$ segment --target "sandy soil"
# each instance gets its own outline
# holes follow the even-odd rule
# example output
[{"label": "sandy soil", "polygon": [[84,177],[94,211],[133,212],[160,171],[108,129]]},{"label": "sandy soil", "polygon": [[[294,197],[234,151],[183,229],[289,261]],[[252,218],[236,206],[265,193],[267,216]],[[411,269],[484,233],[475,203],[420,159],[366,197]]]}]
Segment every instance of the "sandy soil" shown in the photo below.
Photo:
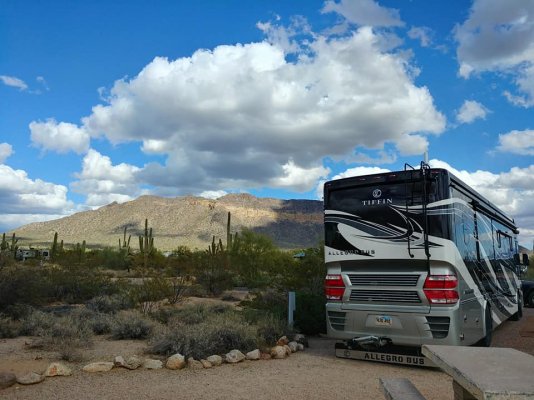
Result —
[{"label": "sandy soil", "polygon": [[[383,399],[378,382],[379,377],[408,377],[428,400],[444,400],[453,398],[451,379],[445,374],[437,370],[341,359],[334,357],[334,341],[322,338],[311,338],[309,348],[284,360],[251,361],[199,371],[142,370],[131,371],[120,369],[114,369],[107,373],[90,374],[79,371],[84,364],[68,364],[75,371],[72,377],[47,378],[43,383],[33,386],[16,385],[0,392],[0,399],[117,399],[121,398],[154,399],[173,399],[177,398],[198,399],[253,399],[257,400],[277,398],[296,399],[323,399],[328,398],[357,400]],[[25,344],[27,337],[0,341],[0,371],[11,371],[19,374],[31,371],[42,372],[54,358],[54,354],[28,349]],[[525,309],[525,315],[520,322],[506,322],[494,332],[494,347],[512,347],[534,355],[534,336],[526,331],[534,331],[534,309]],[[111,361],[115,355],[129,356],[143,353],[144,342],[99,340],[86,354],[87,361]]]}]

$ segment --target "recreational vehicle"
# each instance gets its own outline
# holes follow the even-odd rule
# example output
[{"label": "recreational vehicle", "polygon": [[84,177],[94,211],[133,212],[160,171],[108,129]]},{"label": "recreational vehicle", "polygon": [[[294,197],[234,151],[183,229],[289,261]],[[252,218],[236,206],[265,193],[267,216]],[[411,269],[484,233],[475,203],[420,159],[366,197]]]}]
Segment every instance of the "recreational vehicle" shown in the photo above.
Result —
[{"label": "recreational vehicle", "polygon": [[426,365],[429,361],[419,354],[422,344],[465,345],[490,345],[493,329],[505,320],[521,318],[523,301],[519,276],[528,260],[520,262],[517,251],[517,227],[513,221],[493,204],[445,169],[432,169],[424,162],[418,170],[406,166],[405,170],[329,181],[324,186],[325,259],[327,270],[325,282],[327,332],[329,337],[337,339],[336,355],[342,357],[409,364]]}]

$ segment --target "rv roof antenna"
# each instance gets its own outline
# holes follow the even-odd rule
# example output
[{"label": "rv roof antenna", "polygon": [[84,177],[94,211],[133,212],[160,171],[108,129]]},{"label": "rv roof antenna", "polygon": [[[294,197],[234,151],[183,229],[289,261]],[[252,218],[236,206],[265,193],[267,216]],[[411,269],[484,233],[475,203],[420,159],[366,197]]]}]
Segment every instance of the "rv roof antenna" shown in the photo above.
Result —
[{"label": "rv roof antenna", "polygon": [[424,154],[424,163],[427,164],[428,164],[429,160],[428,159],[428,151],[425,151]]}]

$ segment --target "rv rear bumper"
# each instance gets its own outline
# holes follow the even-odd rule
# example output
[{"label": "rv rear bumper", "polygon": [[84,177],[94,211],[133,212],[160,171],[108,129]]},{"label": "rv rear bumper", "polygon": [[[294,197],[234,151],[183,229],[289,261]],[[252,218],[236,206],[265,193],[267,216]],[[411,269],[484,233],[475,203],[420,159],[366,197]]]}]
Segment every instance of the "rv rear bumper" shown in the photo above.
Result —
[{"label": "rv rear bumper", "polygon": [[432,309],[429,313],[388,311],[386,307],[360,310],[354,308],[349,310],[341,308],[341,303],[327,303],[326,307],[327,329],[328,336],[335,339],[346,341],[351,341],[356,338],[368,336],[374,336],[388,339],[393,345],[417,347],[427,344],[463,345],[453,316],[458,312],[455,308],[437,309]]}]

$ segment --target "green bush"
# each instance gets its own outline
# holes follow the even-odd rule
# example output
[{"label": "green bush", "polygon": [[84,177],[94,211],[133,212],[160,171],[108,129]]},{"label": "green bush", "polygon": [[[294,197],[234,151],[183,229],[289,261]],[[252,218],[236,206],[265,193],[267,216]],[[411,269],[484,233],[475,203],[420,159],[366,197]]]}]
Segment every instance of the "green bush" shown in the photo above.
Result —
[{"label": "green bush", "polygon": [[289,335],[290,331],[285,321],[271,314],[267,314],[259,318],[256,323],[257,329],[257,333],[260,343],[268,347],[274,346],[280,337]]},{"label": "green bush", "polygon": [[271,289],[267,289],[265,290],[259,290],[251,292],[250,299],[244,300],[240,304],[244,309],[248,319],[253,321],[258,318],[268,315],[274,315],[277,319],[287,320],[287,310],[288,306],[287,293],[279,290]]},{"label": "green bush", "polygon": [[130,301],[134,304],[141,304],[147,302],[156,302],[173,296],[174,292],[173,283],[161,276],[156,276],[154,277],[144,278],[140,285],[131,285],[129,291],[129,295]]},{"label": "green bush", "polygon": [[92,317],[88,322],[88,323],[94,334],[99,335],[108,334],[112,332],[116,322],[113,316],[109,314],[103,313],[94,313]]},{"label": "green bush", "polygon": [[113,294],[118,290],[116,285],[107,277],[94,270],[85,269],[78,266],[70,266],[72,267],[52,268],[48,269],[46,275],[46,283],[48,291],[49,300],[54,301],[63,301],[69,303],[82,303],[94,297],[105,294]]},{"label": "green bush", "polygon": [[111,331],[112,338],[117,340],[138,339],[148,339],[154,328],[154,322],[144,316],[140,312],[133,310],[122,311],[116,314],[116,319]]},{"label": "green bush", "polygon": [[6,313],[7,309],[18,304],[23,304],[35,306],[44,304],[46,297],[46,290],[44,281],[42,268],[36,267],[17,266],[13,267],[6,267],[0,270],[0,312]]},{"label": "green bush", "polygon": [[324,296],[305,292],[296,292],[296,306],[294,322],[297,329],[301,332],[310,335],[315,335],[321,333],[326,333],[326,321],[325,300]]},{"label": "green bush", "polygon": [[41,312],[43,311],[34,310],[27,315],[21,319],[20,335],[33,336],[45,336],[47,331],[49,331],[54,323],[55,318],[52,314]]},{"label": "green bush", "polygon": [[11,338],[17,337],[19,333],[20,327],[20,323],[12,319],[12,318],[0,315],[0,339]]}]

